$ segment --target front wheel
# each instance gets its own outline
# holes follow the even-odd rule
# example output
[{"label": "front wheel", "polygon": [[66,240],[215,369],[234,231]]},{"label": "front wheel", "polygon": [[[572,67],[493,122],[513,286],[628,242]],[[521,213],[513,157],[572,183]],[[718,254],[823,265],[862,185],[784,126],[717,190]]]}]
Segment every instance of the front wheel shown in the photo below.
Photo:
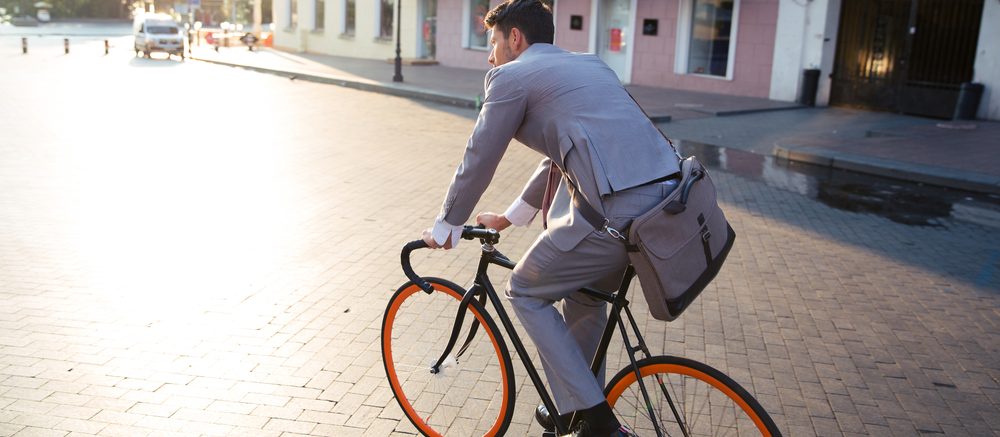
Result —
[{"label": "front wheel", "polygon": [[419,432],[428,436],[492,436],[504,434],[512,418],[515,398],[514,376],[510,354],[497,326],[478,301],[470,301],[457,342],[438,368],[432,369],[446,349],[451,336],[462,298],[467,292],[459,286],[441,279],[425,278],[434,287],[434,293],[427,294],[411,281],[400,287],[390,299],[384,315],[381,334],[383,364],[394,396],[406,416]]},{"label": "front wheel", "polygon": [[[614,376],[605,389],[605,394],[617,417],[639,435],[656,435],[657,424],[663,436],[709,436],[724,435],[781,436],[780,431],[758,401],[728,376],[705,364],[685,358],[666,356],[656,356],[637,361],[649,402],[646,402],[632,366],[623,369]],[[657,419],[655,424],[650,418],[650,408]]]}]

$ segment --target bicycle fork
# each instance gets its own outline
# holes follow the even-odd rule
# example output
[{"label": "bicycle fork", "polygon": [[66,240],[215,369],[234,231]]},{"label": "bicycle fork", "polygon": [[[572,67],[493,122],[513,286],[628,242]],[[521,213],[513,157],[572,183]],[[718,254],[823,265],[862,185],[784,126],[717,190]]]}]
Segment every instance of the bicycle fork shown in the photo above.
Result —
[{"label": "bicycle fork", "polygon": [[[637,363],[636,354],[642,352],[647,359],[652,356],[646,345],[636,322],[628,306],[623,307],[637,341],[635,348],[630,343],[624,323],[619,314],[615,317],[621,333],[624,345],[628,353],[630,362],[635,374],[650,418],[659,437],[663,437],[664,433],[656,416],[649,393],[643,381],[640,369]],[[689,432],[669,393],[661,376],[655,375],[658,384],[684,437],[690,437]]]},{"label": "bicycle fork", "polygon": [[[465,316],[472,301],[478,296],[481,309],[485,303],[486,295],[483,289],[479,284],[476,284],[467,291],[460,302],[452,332],[447,345],[445,349],[439,358],[431,367],[430,371],[433,375],[439,373],[441,366],[453,349],[460,335]],[[455,356],[456,362],[464,354],[474,338],[478,330],[479,324],[478,319],[473,318],[472,325],[465,341]]]}]

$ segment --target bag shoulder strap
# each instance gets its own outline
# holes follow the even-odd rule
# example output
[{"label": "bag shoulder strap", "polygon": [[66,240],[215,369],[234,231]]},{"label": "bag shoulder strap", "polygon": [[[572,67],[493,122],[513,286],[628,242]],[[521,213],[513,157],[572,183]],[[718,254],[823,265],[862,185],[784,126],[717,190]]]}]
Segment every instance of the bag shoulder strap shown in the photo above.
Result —
[{"label": "bag shoulder strap", "polygon": [[572,181],[566,176],[567,187],[573,203],[575,207],[579,210],[586,221],[593,226],[597,230],[603,230],[608,223],[607,218],[601,213],[596,210],[590,203],[583,199],[578,195],[578,191]]}]

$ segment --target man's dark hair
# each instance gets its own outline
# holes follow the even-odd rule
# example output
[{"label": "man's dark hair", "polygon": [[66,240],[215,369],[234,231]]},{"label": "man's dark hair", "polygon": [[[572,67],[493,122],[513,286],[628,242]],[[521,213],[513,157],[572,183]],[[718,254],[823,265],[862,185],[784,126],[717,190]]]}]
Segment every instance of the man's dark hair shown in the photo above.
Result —
[{"label": "man's dark hair", "polygon": [[529,44],[538,43],[553,43],[554,37],[554,23],[551,9],[540,0],[508,0],[494,7],[485,17],[484,24],[487,29],[500,30],[506,37],[512,28],[518,28],[524,35]]}]

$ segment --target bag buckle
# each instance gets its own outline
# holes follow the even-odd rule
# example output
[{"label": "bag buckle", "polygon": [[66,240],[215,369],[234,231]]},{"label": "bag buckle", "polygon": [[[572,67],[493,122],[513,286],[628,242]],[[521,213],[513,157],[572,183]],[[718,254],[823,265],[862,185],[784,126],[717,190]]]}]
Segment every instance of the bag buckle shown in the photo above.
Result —
[{"label": "bag buckle", "polygon": [[627,241],[626,237],[622,233],[616,229],[610,226],[610,220],[605,218],[605,222],[601,230],[608,233],[612,237],[619,240],[623,241]]}]

